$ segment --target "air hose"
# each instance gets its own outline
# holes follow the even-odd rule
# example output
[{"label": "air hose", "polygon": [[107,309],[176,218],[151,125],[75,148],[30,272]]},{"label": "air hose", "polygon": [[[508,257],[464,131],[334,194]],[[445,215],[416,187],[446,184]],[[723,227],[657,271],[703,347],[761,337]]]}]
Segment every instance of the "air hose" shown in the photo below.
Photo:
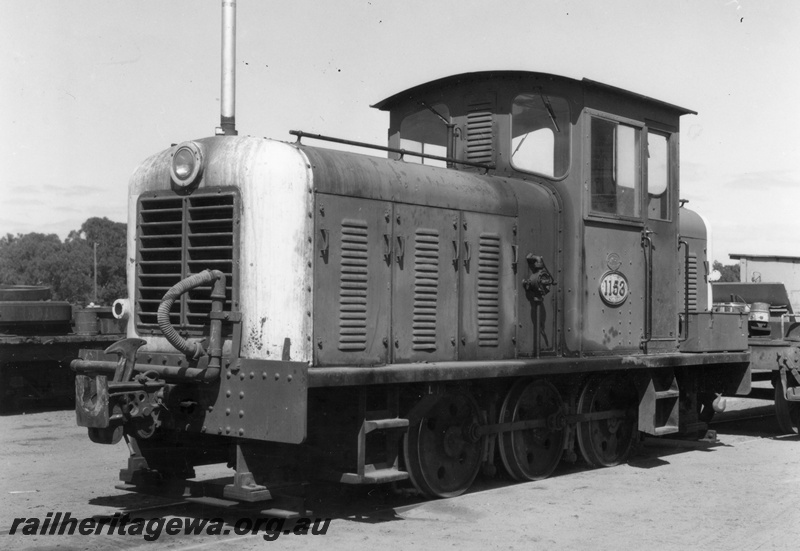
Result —
[{"label": "air hose", "polygon": [[[192,360],[196,360],[203,356],[206,352],[200,343],[187,341],[179,335],[170,322],[170,311],[175,301],[183,294],[195,288],[215,282],[218,282],[212,291],[211,300],[218,303],[221,311],[221,305],[225,298],[225,274],[218,270],[204,270],[203,272],[189,276],[175,285],[166,292],[157,311],[157,323],[163,335],[172,346]],[[218,347],[219,343],[211,342],[210,347]],[[215,339],[212,330],[212,341]]]}]

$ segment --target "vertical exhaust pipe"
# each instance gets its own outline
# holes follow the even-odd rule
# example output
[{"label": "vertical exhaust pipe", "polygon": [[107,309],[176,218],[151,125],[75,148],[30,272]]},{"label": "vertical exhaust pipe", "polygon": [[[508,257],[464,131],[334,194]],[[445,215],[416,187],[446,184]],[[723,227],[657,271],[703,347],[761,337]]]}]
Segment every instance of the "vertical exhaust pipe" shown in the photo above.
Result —
[{"label": "vertical exhaust pipe", "polygon": [[235,124],[235,66],[236,62],[235,55],[236,27],[236,0],[222,0],[222,44],[221,67],[221,99],[220,127],[216,129],[216,135],[237,135]]}]

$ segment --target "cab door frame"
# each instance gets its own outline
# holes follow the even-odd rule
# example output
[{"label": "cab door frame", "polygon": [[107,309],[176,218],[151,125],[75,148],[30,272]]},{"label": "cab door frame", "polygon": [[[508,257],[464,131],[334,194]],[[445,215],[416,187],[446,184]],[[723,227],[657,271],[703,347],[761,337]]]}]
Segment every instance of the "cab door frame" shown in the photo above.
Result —
[{"label": "cab door frame", "polygon": [[[584,169],[582,251],[584,294],[584,332],[582,350],[589,355],[626,352],[664,352],[676,350],[678,341],[678,235],[677,222],[678,134],[676,128],[647,119],[636,120],[590,108],[584,108],[585,125],[584,146],[587,153]],[[667,186],[666,191],[667,218],[650,217],[649,212],[648,168],[649,160],[648,137],[650,133],[666,137]],[[593,128],[596,120],[606,125],[607,137],[612,136],[609,156],[593,159],[593,139],[601,140],[600,125],[596,136]],[[634,139],[633,154],[623,163],[620,159],[621,127],[633,128],[633,136],[627,135],[628,144]],[[619,175],[624,169],[635,178],[634,188],[625,187]],[[608,182],[595,181],[594,161],[600,164],[599,173],[606,175]],[[624,296],[616,296],[616,288],[626,288]],[[624,197],[632,188],[634,197]],[[608,189],[601,188],[609,183],[614,184]]]},{"label": "cab door frame", "polygon": [[[644,187],[643,194],[645,202],[644,211],[649,242],[653,245],[652,270],[649,295],[649,334],[643,344],[645,350],[660,351],[677,351],[679,333],[678,329],[679,319],[678,297],[681,286],[680,265],[678,250],[678,179],[679,175],[678,152],[678,129],[669,125],[645,118],[645,137],[643,144],[645,154],[644,171]],[[656,174],[650,174],[651,161],[657,162],[657,151],[649,143],[650,134],[666,138],[666,185],[664,202],[667,210],[665,217],[653,216],[650,200],[651,185]]]},{"label": "cab door frame", "polygon": [[[647,134],[644,122],[588,107],[583,109],[584,147],[582,241],[583,327],[581,349],[585,355],[627,354],[640,352],[646,329],[647,281],[647,261],[641,244],[646,234],[644,148],[641,144]],[[625,140],[634,142],[629,150],[633,154],[621,162],[621,128],[633,129],[632,136],[626,132]],[[606,154],[594,158],[593,139],[599,140],[604,130]],[[620,174],[626,172],[635,179],[634,187],[623,186]]]}]

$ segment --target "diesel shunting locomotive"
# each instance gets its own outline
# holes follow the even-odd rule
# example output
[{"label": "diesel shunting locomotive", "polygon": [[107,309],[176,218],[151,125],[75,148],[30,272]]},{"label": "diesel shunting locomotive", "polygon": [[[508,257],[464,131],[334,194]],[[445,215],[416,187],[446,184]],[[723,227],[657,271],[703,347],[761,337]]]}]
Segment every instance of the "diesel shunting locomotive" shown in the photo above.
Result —
[{"label": "diesel shunting locomotive", "polygon": [[[405,90],[374,105],[390,115],[387,146],[359,145],[364,154],[318,147],[327,137],[299,132],[288,142],[237,135],[228,95],[217,135],[173,145],[140,164],[129,184],[128,299],[115,304],[116,314],[127,319],[127,337],[104,352],[86,351],[74,363],[78,422],[95,442],[114,443],[125,437],[132,453],[121,480],[143,491],[192,486],[195,466],[226,462],[236,471],[231,481],[217,490],[221,498],[249,502],[265,501],[285,481],[323,478],[358,485],[408,480],[426,497],[449,497],[464,493],[481,470],[491,474],[499,464],[517,481],[549,477],[562,459],[609,467],[624,462],[641,436],[701,432],[723,395],[747,394],[750,386],[747,317],[740,313],[711,311],[707,223],[681,203],[679,193],[679,126],[690,110],[601,83],[527,71],[488,71],[451,76]],[[231,17],[232,2],[223,3],[223,17]]]}]

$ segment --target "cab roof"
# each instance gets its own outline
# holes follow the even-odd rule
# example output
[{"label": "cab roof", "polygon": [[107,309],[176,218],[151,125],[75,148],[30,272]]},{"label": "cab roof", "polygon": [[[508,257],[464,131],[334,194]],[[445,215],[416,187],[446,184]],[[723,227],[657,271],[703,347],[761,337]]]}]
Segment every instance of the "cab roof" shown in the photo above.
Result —
[{"label": "cab roof", "polygon": [[494,80],[502,80],[517,79],[523,81],[529,79],[540,79],[572,83],[581,87],[585,90],[591,89],[624,98],[646,102],[674,112],[678,116],[698,113],[695,111],[640,94],[585,78],[581,80],[540,72],[509,70],[501,71],[485,71],[465,73],[449,76],[418,85],[395,94],[376,103],[372,107],[385,111],[389,111],[408,100],[417,97],[426,95],[439,89],[460,86],[468,86],[478,83],[483,83]]}]

